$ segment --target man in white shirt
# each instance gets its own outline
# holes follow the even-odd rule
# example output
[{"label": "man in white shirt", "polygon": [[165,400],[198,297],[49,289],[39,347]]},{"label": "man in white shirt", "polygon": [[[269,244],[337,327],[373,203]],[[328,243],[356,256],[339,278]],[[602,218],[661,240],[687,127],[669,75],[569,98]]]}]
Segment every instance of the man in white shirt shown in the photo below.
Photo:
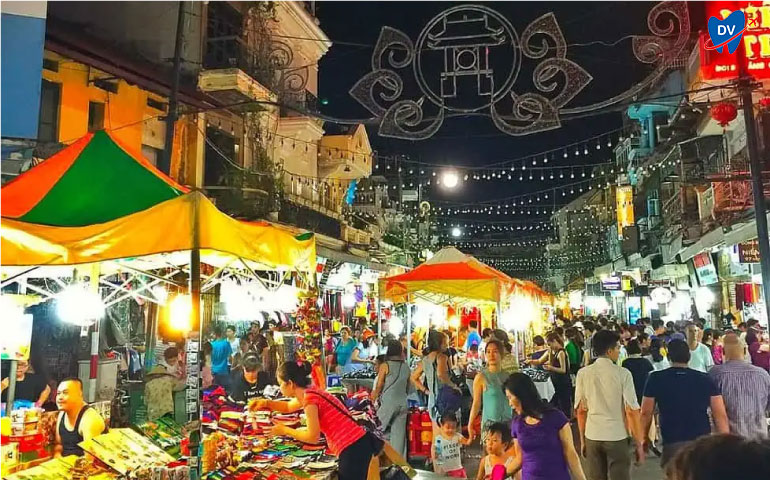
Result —
[{"label": "man in white shirt", "polygon": [[712,355],[710,349],[699,341],[699,330],[697,326],[692,323],[685,328],[685,333],[688,345],[690,349],[690,359],[688,365],[689,368],[705,373],[707,373],[710,368],[714,366],[713,356]]},{"label": "man in white shirt", "polygon": [[620,338],[617,333],[606,330],[599,330],[593,337],[594,354],[598,357],[594,363],[578,371],[575,398],[582,454],[586,459],[586,471],[588,480],[630,480],[631,461],[629,448],[631,443],[625,422],[630,426],[635,444],[636,463],[640,464],[644,460],[643,442],[644,438],[640,421],[640,407],[638,403],[631,373],[626,369],[616,365],[620,352]]},{"label": "man in white shirt", "polygon": [[232,352],[231,355],[231,359],[233,359],[237,353],[246,353],[244,352],[240,352],[240,339],[236,335],[236,327],[233,325],[228,325],[226,328],[226,338],[231,347]]}]

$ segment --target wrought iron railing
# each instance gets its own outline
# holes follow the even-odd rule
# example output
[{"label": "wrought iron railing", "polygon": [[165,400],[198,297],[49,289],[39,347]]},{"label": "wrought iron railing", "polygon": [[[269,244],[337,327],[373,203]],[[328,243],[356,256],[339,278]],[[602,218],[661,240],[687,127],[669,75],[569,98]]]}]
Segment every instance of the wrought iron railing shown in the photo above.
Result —
[{"label": "wrought iron railing", "polygon": [[258,52],[253,51],[240,36],[232,35],[219,37],[208,38],[203,63],[205,69],[216,69],[237,68],[243,71],[267,88],[272,88],[276,80],[275,68],[271,64],[267,55],[262,55]]}]

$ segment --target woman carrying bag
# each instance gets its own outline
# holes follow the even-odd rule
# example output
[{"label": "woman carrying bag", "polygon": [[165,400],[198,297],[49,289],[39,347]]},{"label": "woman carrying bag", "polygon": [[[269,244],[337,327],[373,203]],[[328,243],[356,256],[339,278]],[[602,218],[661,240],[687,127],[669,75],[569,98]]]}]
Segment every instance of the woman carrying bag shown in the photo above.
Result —
[{"label": "woman carrying bag", "polygon": [[388,344],[386,359],[379,367],[376,385],[371,396],[373,402],[380,400],[377,410],[377,416],[381,423],[383,432],[388,441],[401,456],[406,457],[407,453],[406,430],[408,415],[407,397],[409,392],[410,382],[410,371],[406,363],[402,358],[402,345],[396,340],[391,340]]},{"label": "woman carrying bag", "polygon": [[[451,381],[449,366],[449,359],[445,352],[448,347],[448,339],[446,335],[435,330],[430,330],[428,336],[428,352],[417,365],[411,376],[412,382],[416,388],[428,396],[428,412],[432,422],[434,439],[438,432],[438,426],[437,421],[439,414],[447,413],[438,410],[446,408],[441,405],[449,402],[443,401],[454,395],[461,397],[460,388]],[[424,385],[421,379],[424,372],[426,383]]]},{"label": "woman carrying bag", "polygon": [[277,379],[283,396],[291,399],[287,401],[276,401],[260,399],[254,401],[248,406],[252,410],[267,409],[284,413],[289,413],[304,410],[306,417],[306,427],[294,429],[281,424],[275,425],[271,431],[271,435],[288,436],[301,442],[313,444],[318,443],[322,432],[326,438],[329,449],[339,460],[338,480],[379,480],[379,456],[385,448],[385,443],[367,431],[355,421],[346,408],[336,397],[311,385],[308,364],[301,366],[294,362],[285,362],[278,368]]}]

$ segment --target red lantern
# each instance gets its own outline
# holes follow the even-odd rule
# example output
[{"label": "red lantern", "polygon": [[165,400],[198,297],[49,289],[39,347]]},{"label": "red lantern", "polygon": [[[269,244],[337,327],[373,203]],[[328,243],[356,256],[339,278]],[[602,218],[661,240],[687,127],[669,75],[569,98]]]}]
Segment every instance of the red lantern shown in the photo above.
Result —
[{"label": "red lantern", "polygon": [[762,97],[759,101],[760,108],[763,110],[770,110],[770,96]]},{"label": "red lantern", "polygon": [[731,102],[720,102],[712,107],[711,112],[712,118],[718,122],[720,126],[725,127],[733,120],[737,117],[737,108],[735,104]]}]

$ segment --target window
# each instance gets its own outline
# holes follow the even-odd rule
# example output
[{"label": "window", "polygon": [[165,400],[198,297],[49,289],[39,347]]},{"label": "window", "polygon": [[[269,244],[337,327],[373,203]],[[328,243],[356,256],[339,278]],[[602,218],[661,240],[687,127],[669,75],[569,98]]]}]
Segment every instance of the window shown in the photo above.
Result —
[{"label": "window", "polygon": [[89,102],[88,123],[88,131],[93,132],[104,129],[105,104],[98,102]]},{"label": "window", "polygon": [[60,102],[60,92],[61,88],[60,84],[43,80],[41,86],[41,95],[38,130],[38,139],[42,142],[58,142],[58,122]]},{"label": "window", "polygon": [[[143,157],[147,160],[153,165],[157,167],[162,163],[163,159],[163,150],[147,145],[143,144],[141,148],[141,152]],[[163,172],[168,174],[167,170]]]}]

